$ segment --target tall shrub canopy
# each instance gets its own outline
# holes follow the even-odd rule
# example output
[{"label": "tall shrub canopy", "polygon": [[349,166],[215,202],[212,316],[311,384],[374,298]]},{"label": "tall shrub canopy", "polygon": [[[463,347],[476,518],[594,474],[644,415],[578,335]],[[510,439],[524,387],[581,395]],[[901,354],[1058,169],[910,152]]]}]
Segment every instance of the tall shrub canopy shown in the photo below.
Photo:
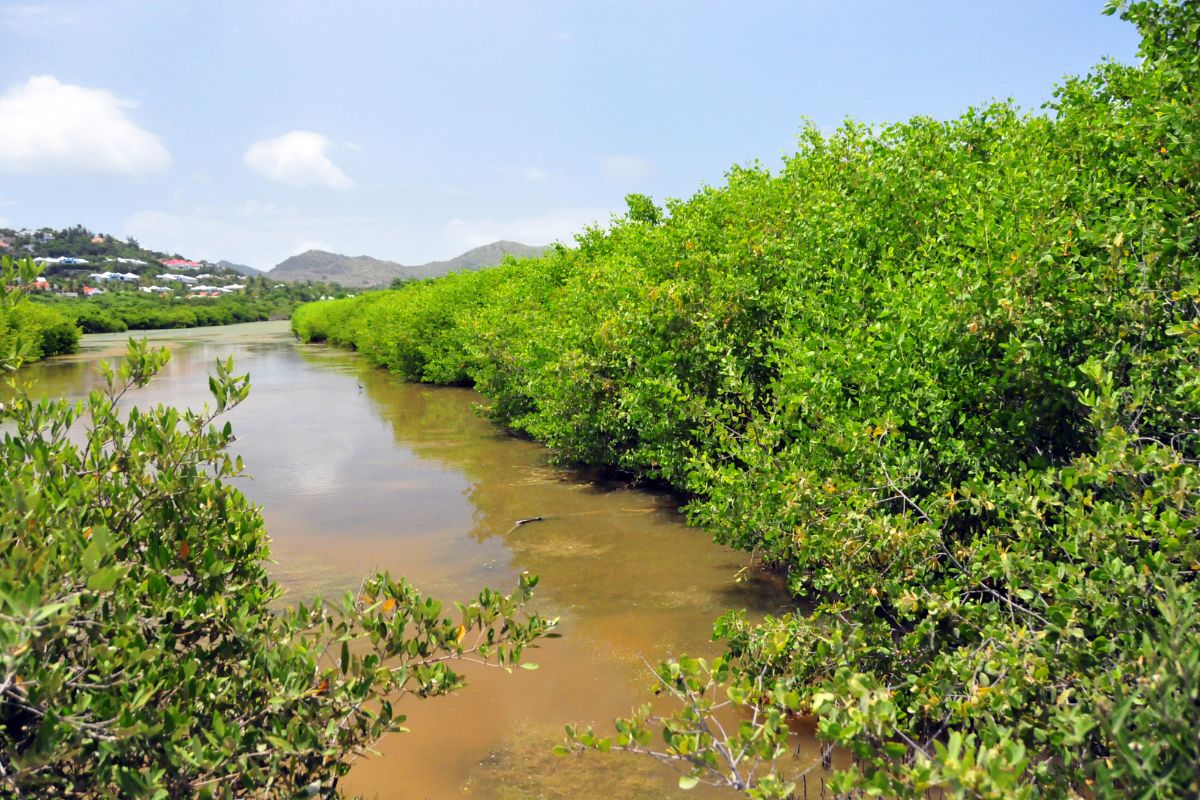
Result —
[{"label": "tall shrub canopy", "polygon": [[[729,652],[712,663],[683,658],[661,665],[662,687],[681,700],[680,713],[662,720],[641,709],[611,737],[571,730],[575,746],[651,751],[690,770],[683,780],[725,783],[761,796],[786,796],[788,720],[813,713],[821,736],[862,759],[836,783],[906,797],[936,786],[969,797],[1092,796],[1191,797],[1200,791],[1200,720],[1196,508],[1200,485],[1200,141],[1200,6],[1183,0],[1112,3],[1144,35],[1139,65],[1105,64],[1060,86],[1042,114],[993,103],[946,122],[920,118],[872,129],[850,122],[829,136],[809,127],[780,169],[734,167],[725,184],[659,207],[632,195],[628,215],[540,258],[352,300],[304,306],[293,319],[301,335],[349,344],[412,380],[472,382],[490,399],[493,419],[549,444],[563,460],[607,465],[685,491],[691,520],[783,571],[808,610],[752,625],[735,613],[716,624]],[[742,707],[751,723],[727,733],[709,721],[721,701]],[[657,726],[666,746],[650,745]]]}]

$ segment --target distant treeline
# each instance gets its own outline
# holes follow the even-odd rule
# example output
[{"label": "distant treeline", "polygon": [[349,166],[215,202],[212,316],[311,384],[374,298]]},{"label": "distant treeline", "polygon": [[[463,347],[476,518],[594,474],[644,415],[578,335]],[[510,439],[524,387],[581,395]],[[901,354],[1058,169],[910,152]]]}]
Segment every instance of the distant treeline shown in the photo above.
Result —
[{"label": "distant treeline", "polygon": [[[299,337],[345,344],[407,379],[474,385],[490,399],[493,420],[548,444],[564,461],[607,465],[687,492],[691,521],[786,571],[792,591],[813,609],[752,625],[735,613],[717,625],[730,650],[716,666],[685,659],[662,666],[663,679],[694,705],[668,724],[668,743],[695,765],[694,775],[729,782],[731,754],[769,758],[788,731],[778,720],[799,712],[817,714],[819,735],[866,760],[837,784],[902,797],[936,786],[978,797],[1089,796],[1190,797],[1200,778],[1197,500],[1200,496],[1200,102],[1200,8],[1191,2],[1134,2],[1122,10],[1144,33],[1141,65],[1104,64],[1057,89],[1047,114],[1027,115],[1004,103],[977,108],[950,122],[922,118],[874,129],[850,122],[830,135],[809,126],[781,169],[734,167],[724,184],[659,208],[644,196],[630,196],[626,216],[544,256],[350,299],[302,306],[292,319]],[[728,685],[735,704],[758,707],[758,737],[741,749],[694,722],[709,680]],[[647,720],[635,716],[608,742],[580,734],[582,746],[640,748]]]},{"label": "distant treeline", "polygon": [[0,255],[0,372],[15,370],[23,364],[50,356],[73,352],[78,346],[80,331],[69,317],[51,309],[27,302],[25,287],[31,284],[39,271],[32,261]]},{"label": "distant treeline", "polygon": [[46,357],[74,352],[78,347],[80,329],[71,317],[43,305],[31,303],[23,303],[14,307],[0,307],[0,355],[14,350],[19,339],[28,347],[23,352],[25,361],[34,361]]},{"label": "distant treeline", "polygon": [[84,333],[117,332],[132,330],[164,329],[222,325],[272,319],[286,319],[299,303],[328,295],[335,296],[342,293],[341,288],[328,284],[294,284],[274,285],[260,278],[246,279],[246,290],[214,298],[173,295],[150,295],[130,289],[113,291],[87,298],[76,298],[48,294],[31,296],[37,305],[55,310],[75,320]]},{"label": "distant treeline", "polygon": [[[287,319],[299,303],[322,297],[343,295],[345,290],[332,284],[310,283],[276,285],[258,277],[247,279],[245,290],[216,297],[191,297],[175,294],[162,295],[141,293],[132,288],[116,287],[106,293],[84,298],[45,293],[29,293],[23,302],[0,306],[0,353],[8,353],[18,342],[23,344],[21,363],[30,363],[39,359],[73,352],[78,349],[81,334],[213,326],[274,319]],[[4,282],[5,292],[25,293],[14,269],[18,262],[6,261],[9,280]],[[36,274],[31,261],[28,267]]]}]

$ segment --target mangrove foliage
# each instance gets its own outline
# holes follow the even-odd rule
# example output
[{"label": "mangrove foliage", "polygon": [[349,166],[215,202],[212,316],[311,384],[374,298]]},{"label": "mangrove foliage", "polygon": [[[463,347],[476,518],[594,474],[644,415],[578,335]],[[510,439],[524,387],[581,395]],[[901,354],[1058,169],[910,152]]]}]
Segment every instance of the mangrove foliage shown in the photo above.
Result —
[{"label": "mangrove foliage", "polygon": [[[875,128],[849,122],[830,134],[808,126],[780,168],[734,167],[723,184],[661,206],[631,195],[627,215],[539,258],[298,309],[293,328],[304,340],[342,343],[407,379],[473,385],[489,398],[492,419],[550,445],[563,461],[606,465],[686,492],[691,521],[786,573],[791,590],[812,609],[752,623],[732,611],[715,625],[728,650],[714,661],[680,658],[659,667],[660,690],[678,699],[679,712],[661,718],[642,708],[610,734],[571,729],[567,748],[627,749],[681,764],[684,786],[703,781],[734,786],[759,797],[784,797],[792,781],[787,751],[792,719],[815,715],[820,737],[858,757],[833,788],[903,798],[941,787],[951,797],[1195,797],[1200,790],[1200,616],[1200,547],[1196,527],[1200,448],[1200,6],[1188,0],[1142,0],[1108,5],[1142,31],[1139,64],[1105,63],[1058,86],[1042,114],[990,103],[949,121],[921,118]],[[729,705],[742,709],[741,725],[720,726]]]}]

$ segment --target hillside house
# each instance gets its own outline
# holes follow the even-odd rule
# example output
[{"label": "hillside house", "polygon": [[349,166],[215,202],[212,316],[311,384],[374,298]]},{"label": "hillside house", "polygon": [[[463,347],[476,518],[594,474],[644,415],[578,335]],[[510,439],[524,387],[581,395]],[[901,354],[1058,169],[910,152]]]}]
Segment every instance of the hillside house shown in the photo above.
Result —
[{"label": "hillside house", "polygon": [[164,280],[179,282],[189,285],[193,285],[197,283],[197,279],[195,277],[171,273],[164,273],[158,276],[159,279]]},{"label": "hillside house", "polygon": [[183,259],[168,259],[162,261],[163,266],[172,269],[180,269],[191,270],[200,269],[203,265],[202,263]]},{"label": "hillside house", "polygon": [[97,282],[117,280],[126,282],[137,283],[141,277],[134,273],[102,272],[104,273],[91,273],[88,277]]}]

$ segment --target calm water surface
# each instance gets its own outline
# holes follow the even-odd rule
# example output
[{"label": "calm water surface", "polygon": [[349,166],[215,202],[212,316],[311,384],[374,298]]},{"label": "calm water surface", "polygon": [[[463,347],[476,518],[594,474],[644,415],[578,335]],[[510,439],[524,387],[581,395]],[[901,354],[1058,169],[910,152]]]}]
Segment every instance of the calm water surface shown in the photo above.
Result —
[{"label": "calm water surface", "polygon": [[[133,394],[131,403],[199,406],[208,401],[207,378],[215,358],[233,355],[238,373],[251,373],[251,397],[229,416],[250,475],[239,487],[262,508],[272,543],[273,573],[295,601],[352,590],[368,572],[387,569],[444,600],[469,598],[485,586],[509,591],[523,570],[540,575],[538,610],[561,617],[561,637],[530,653],[539,671],[472,670],[468,688],[454,697],[404,701],[410,732],[384,739],[379,756],[358,762],[344,786],[347,794],[391,800],[426,798],[549,798],[736,797],[732,792],[676,791],[674,773],[642,759],[619,756],[556,757],[549,754],[566,722],[589,723],[608,731],[612,718],[647,700],[653,679],[646,665],[672,654],[715,655],[720,648],[709,640],[712,621],[727,608],[746,608],[753,616],[784,608],[787,597],[766,577],[739,584],[732,579],[748,557],[715,545],[702,532],[685,527],[672,497],[593,483],[549,465],[544,447],[507,437],[472,412],[482,398],[469,390],[405,384],[346,351],[296,343],[283,321],[214,328],[150,333],[146,337],[173,349],[172,363],[151,385]],[[38,394],[80,396],[99,383],[97,361],[121,355],[125,334],[86,336],[81,353],[29,368]],[[537,516],[546,520],[514,528],[514,520]]]}]

